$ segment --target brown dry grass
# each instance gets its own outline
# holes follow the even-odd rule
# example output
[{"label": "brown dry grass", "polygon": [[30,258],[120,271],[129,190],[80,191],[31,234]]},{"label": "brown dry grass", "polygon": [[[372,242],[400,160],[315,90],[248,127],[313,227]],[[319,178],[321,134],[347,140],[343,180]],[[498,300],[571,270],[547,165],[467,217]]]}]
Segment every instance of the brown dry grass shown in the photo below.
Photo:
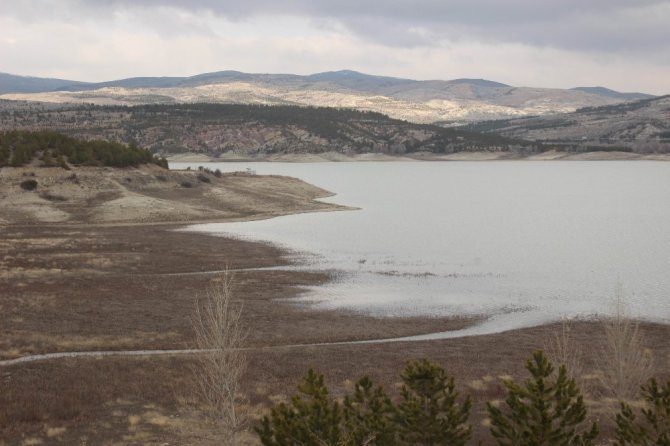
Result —
[{"label": "brown dry grass", "polygon": [[[182,348],[194,345],[190,316],[196,295],[203,292],[215,275],[190,274],[201,271],[220,270],[225,263],[234,268],[253,268],[288,264],[283,252],[261,244],[169,231],[174,227],[32,227],[0,226],[0,260],[3,268],[17,274],[0,276],[0,350],[3,357],[66,350],[162,348]],[[113,358],[54,361],[0,368],[0,437],[10,444],[20,444],[28,438],[48,444],[216,444],[216,431],[202,416],[201,407],[180,389],[190,389],[189,370],[193,358]],[[242,387],[251,414],[256,417],[292,394],[306,369],[312,365],[325,374],[334,396],[341,397],[358,377],[367,373],[393,393],[405,360],[429,357],[454,374],[463,393],[471,393],[476,401],[472,419],[476,439],[488,440],[484,401],[505,399],[500,377],[524,378],[524,360],[561,326],[555,325],[494,335],[431,342],[259,349],[250,353],[250,367]],[[408,335],[463,327],[473,321],[423,318],[378,319],[338,312],[313,312],[295,306],[285,299],[298,295],[300,286],[320,284],[329,278],[323,274],[270,270],[237,271],[237,296],[245,305],[243,323],[250,329],[247,346],[265,346]],[[600,323],[575,322],[570,329],[571,340],[582,350],[582,378],[591,380],[603,372],[597,356],[606,339]],[[670,372],[670,326],[643,324],[639,327],[654,354],[660,374]],[[590,400],[591,413],[603,420],[605,436],[612,433],[611,417],[617,406],[614,400]]]},{"label": "brown dry grass", "polygon": [[[3,267],[9,270],[21,269],[25,274],[0,276],[0,324],[4,332],[0,342],[0,357],[6,358],[24,354],[79,350],[130,349],[150,348],[155,349],[186,348],[192,346],[193,334],[190,317],[196,294],[204,292],[216,274],[196,274],[200,271],[221,270],[224,263],[233,268],[260,268],[288,264],[282,252],[271,246],[190,233],[174,232],[171,227],[108,227],[74,228],[36,227],[0,227],[0,240],[10,240],[0,259]],[[250,330],[247,343],[253,346],[335,341],[417,334],[467,326],[470,320],[438,318],[434,319],[411,318],[381,319],[330,311],[310,312],[286,301],[300,292],[299,286],[316,285],[328,279],[327,275],[304,272],[257,270],[237,272],[237,291],[245,306],[244,323]],[[53,269],[60,272],[51,274],[29,273]],[[92,259],[97,259],[98,268],[89,266]]]},{"label": "brown dry grass", "polygon": [[[146,442],[169,441],[173,444],[215,444],[218,432],[202,415],[202,408],[191,396],[190,368],[195,364],[193,357],[165,358],[146,358],[136,357],[52,361],[12,367],[0,371],[0,437],[13,441],[24,436],[39,437],[47,444],[54,444],[46,435],[45,425],[66,429],[59,438],[67,445],[82,437],[88,438],[90,444],[123,444],[124,436],[143,435]],[[475,401],[472,418],[476,439],[490,445],[484,401],[503,400],[505,396],[501,378],[526,379],[524,363],[534,349],[541,347],[541,340],[553,332],[557,325],[520,330],[496,335],[428,342],[368,345],[348,345],[290,348],[250,352],[250,364],[242,386],[242,394],[248,402],[246,408],[253,420],[265,413],[270,406],[291,396],[309,366],[324,373],[332,395],[338,399],[351,389],[351,381],[367,373],[396,397],[399,374],[406,360],[427,357],[439,363],[455,376],[457,384],[463,394],[470,394]],[[645,324],[641,329],[663,362],[659,365],[666,379],[670,368],[670,348],[666,341],[670,331],[668,326]],[[601,324],[581,322],[574,324],[572,333],[587,354],[596,352],[604,339]],[[588,400],[590,414],[602,423],[604,439],[613,434],[613,415],[619,406],[614,400]],[[588,372],[597,369],[597,360],[587,357],[584,366]],[[135,416],[134,431],[130,432],[129,416]]]}]

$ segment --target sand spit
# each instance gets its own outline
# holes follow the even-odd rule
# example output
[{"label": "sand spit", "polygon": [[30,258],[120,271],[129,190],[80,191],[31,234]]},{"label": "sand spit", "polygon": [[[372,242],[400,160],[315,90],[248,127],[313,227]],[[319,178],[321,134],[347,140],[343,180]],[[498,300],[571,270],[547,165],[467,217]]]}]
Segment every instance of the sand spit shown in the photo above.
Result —
[{"label": "sand spit", "polygon": [[[314,201],[332,193],[290,177],[235,174],[223,174],[219,176],[203,171],[168,171],[156,166],[123,169],[88,167],[69,170],[58,168],[0,168],[0,224],[39,224],[43,223],[92,224],[125,224],[179,222],[185,223],[216,220],[240,220],[270,217],[301,212],[346,209],[340,206]],[[35,190],[26,190],[26,184],[36,181]]]}]

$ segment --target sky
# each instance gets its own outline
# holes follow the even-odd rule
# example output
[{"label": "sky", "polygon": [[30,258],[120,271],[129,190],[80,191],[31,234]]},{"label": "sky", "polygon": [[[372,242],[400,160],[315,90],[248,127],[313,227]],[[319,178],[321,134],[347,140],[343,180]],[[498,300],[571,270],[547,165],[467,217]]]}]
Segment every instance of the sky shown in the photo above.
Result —
[{"label": "sky", "polygon": [[484,78],[517,86],[564,88],[601,85],[618,90],[670,94],[670,0],[292,0],[1,0],[0,5],[0,72],[87,81],[102,81],[138,76],[186,76],[229,69],[256,73],[286,73],[303,74],[346,69],[372,74],[418,79]]}]

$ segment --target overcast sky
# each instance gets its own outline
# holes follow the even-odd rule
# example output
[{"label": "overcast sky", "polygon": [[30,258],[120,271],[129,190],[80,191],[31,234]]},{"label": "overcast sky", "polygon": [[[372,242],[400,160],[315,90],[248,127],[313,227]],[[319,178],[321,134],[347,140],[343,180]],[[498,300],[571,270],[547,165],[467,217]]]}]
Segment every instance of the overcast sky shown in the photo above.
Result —
[{"label": "overcast sky", "polygon": [[99,81],[138,76],[181,76],[221,70],[237,70],[246,72],[307,74],[329,70],[351,69],[367,73],[421,79],[485,78],[518,86],[559,87],[602,85],[622,91],[639,91],[658,94],[670,93],[670,1],[634,0],[235,0],[0,0],[0,72],[91,81]]}]

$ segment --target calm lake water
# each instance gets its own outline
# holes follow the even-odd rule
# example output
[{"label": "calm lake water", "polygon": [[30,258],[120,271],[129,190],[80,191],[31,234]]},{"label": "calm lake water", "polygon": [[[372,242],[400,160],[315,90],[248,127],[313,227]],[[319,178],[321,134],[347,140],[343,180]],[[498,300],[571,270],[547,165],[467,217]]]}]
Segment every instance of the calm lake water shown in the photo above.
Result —
[{"label": "calm lake water", "polygon": [[[488,333],[545,323],[567,317],[591,317],[612,312],[616,286],[621,284],[632,315],[652,320],[670,322],[670,162],[518,162],[257,163],[247,164],[233,163],[207,164],[224,171],[254,169],[259,174],[279,174],[297,177],[338,194],[326,200],[362,209],[355,211],[304,214],[254,222],[195,225],[190,230],[271,242],[292,249],[304,269],[336,271],[336,280],[328,285],[309,289],[300,300],[320,308],[345,309],[381,316],[431,315],[485,315],[486,321],[474,328],[437,337]],[[189,164],[173,163],[171,168],[183,168]]]}]

